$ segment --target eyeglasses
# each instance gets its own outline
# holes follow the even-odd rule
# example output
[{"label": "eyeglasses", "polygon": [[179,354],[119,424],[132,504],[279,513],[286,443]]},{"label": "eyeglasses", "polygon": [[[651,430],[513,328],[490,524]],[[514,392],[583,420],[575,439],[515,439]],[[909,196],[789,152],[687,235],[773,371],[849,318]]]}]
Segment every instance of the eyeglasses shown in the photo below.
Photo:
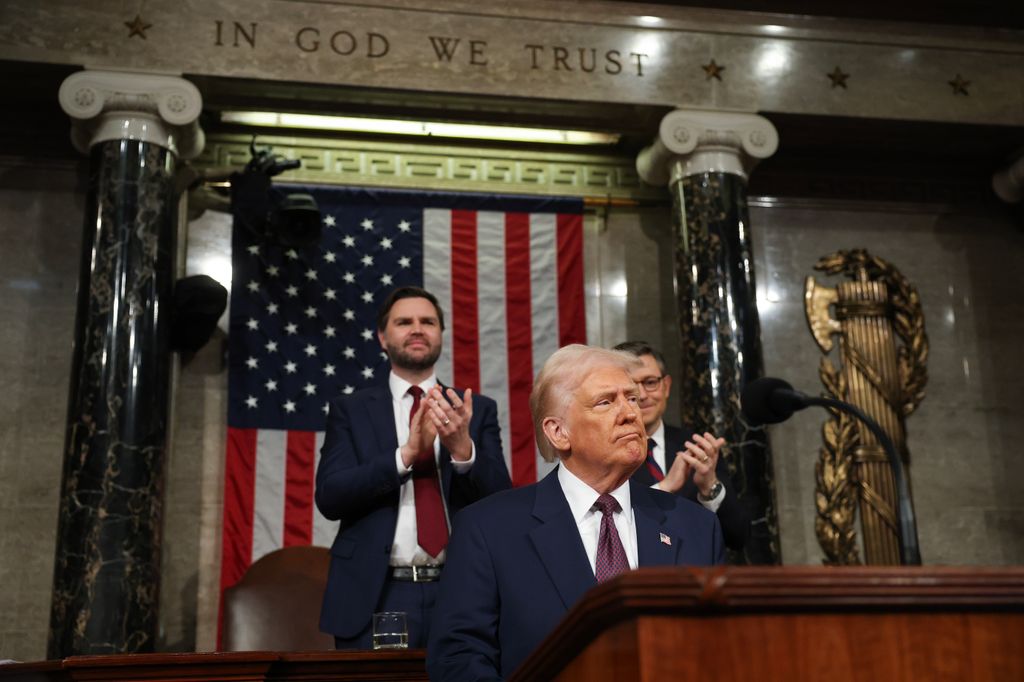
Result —
[{"label": "eyeglasses", "polygon": [[660,386],[664,378],[664,374],[657,377],[649,377],[637,382],[645,391],[650,392],[656,391]]}]

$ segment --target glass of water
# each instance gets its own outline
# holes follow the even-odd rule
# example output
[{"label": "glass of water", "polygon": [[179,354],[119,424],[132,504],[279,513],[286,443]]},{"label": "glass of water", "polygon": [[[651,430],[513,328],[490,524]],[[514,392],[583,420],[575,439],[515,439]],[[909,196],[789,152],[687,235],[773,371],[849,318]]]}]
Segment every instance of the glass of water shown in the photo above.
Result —
[{"label": "glass of water", "polygon": [[379,612],[373,614],[373,650],[388,649],[408,649],[408,635],[405,612]]}]

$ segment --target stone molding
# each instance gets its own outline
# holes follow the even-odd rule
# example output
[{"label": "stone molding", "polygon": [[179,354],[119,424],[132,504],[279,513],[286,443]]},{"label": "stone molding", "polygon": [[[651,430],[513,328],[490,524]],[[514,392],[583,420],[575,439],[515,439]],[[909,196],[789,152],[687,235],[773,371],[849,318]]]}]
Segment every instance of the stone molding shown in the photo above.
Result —
[{"label": "stone molding", "polygon": [[[275,178],[275,182],[296,182],[464,191],[578,196],[596,198],[665,201],[664,193],[641,182],[630,159],[622,156],[557,152],[521,151],[436,145],[267,136],[260,135],[257,146],[269,145],[275,154],[302,161],[302,167]],[[208,177],[227,176],[231,170],[241,169],[250,158],[250,136],[219,134],[211,136],[203,152],[193,164],[205,170]]]},{"label": "stone molding", "polygon": [[669,185],[689,175],[710,172],[723,172],[738,175],[746,179],[757,162],[772,155],[778,148],[779,139],[776,129],[768,119],[754,114],[677,109],[662,118],[657,138],[637,156],[636,165],[638,173],[646,183],[656,186]]},{"label": "stone molding", "polygon": [[61,107],[72,119],[72,141],[78,152],[87,153],[92,146],[103,141],[129,139],[141,140],[164,147],[183,159],[192,159],[201,152],[205,142],[203,131],[197,123],[202,109],[202,98],[197,88],[190,82],[178,77],[154,74],[84,70],[71,75],[61,85],[58,96]]}]

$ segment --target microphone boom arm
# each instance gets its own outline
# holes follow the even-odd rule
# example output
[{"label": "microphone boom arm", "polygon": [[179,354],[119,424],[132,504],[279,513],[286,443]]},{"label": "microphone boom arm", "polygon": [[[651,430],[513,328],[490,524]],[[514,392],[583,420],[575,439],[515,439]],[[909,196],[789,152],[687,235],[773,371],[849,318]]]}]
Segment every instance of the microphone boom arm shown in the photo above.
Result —
[{"label": "microphone boom arm", "polygon": [[815,405],[837,409],[854,415],[865,425],[878,440],[888,457],[892,470],[898,493],[898,512],[900,532],[900,551],[902,563],[906,565],[921,565],[921,559],[914,512],[909,487],[902,460],[888,434],[870,417],[854,405],[830,398],[801,395],[800,396],[805,405]]}]

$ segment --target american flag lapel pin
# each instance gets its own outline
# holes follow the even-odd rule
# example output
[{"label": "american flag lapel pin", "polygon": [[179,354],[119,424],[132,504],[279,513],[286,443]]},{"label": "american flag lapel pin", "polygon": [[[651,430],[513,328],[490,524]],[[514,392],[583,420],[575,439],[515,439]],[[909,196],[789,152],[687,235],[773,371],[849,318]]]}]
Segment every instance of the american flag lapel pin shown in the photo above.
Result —
[{"label": "american flag lapel pin", "polygon": [[672,543],[670,538],[667,534],[663,533],[660,533],[660,541],[661,543],[666,545],[671,546]]}]

